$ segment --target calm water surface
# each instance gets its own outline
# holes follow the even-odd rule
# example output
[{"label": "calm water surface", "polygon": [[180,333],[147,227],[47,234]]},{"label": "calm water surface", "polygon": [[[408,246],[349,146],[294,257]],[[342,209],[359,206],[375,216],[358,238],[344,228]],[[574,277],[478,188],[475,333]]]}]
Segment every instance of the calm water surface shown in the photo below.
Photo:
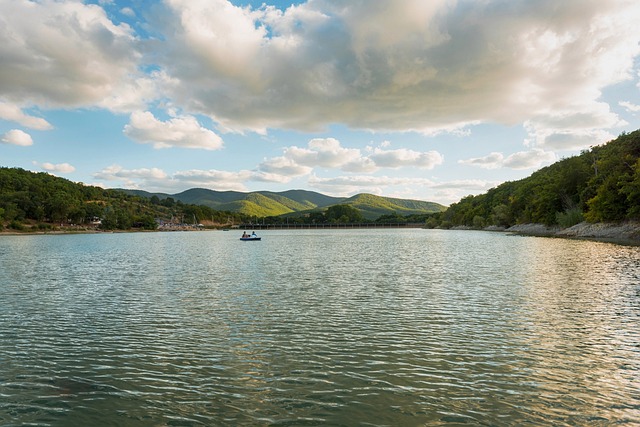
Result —
[{"label": "calm water surface", "polygon": [[131,234],[13,236],[0,237],[0,426],[34,425],[69,426],[365,425],[370,426],[579,426],[640,425],[640,247],[478,232],[417,230],[324,230],[264,232],[262,242],[240,242],[238,232],[143,233]]}]

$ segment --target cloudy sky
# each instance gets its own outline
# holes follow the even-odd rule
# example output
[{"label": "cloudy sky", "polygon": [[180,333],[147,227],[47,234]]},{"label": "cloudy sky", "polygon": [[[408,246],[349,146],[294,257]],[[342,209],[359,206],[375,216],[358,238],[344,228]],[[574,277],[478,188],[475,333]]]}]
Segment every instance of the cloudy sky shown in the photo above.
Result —
[{"label": "cloudy sky", "polygon": [[227,0],[0,0],[0,165],[42,171],[86,184],[176,193],[192,187],[239,191],[305,189],[338,196],[368,193],[451,204],[467,194],[479,194],[505,181],[519,179],[542,167],[640,127],[640,3],[636,0],[352,0],[310,0],[306,2]]}]

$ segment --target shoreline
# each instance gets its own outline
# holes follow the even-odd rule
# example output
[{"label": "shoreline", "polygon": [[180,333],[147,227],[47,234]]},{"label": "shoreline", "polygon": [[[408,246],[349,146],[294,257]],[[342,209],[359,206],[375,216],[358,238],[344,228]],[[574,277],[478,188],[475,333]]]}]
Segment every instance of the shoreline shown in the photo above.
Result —
[{"label": "shoreline", "polygon": [[86,229],[79,228],[75,229],[70,228],[68,229],[44,230],[27,230],[21,231],[6,228],[0,231],[0,236],[19,236],[42,235],[63,235],[86,234],[106,234],[129,233],[144,233],[167,232],[180,232],[184,231],[188,232],[195,231],[202,231],[217,230],[208,228],[202,229],[188,228],[168,228],[152,230],[138,229],[132,229],[124,230],[118,229],[114,230]]},{"label": "shoreline", "polygon": [[518,235],[560,238],[606,242],[625,245],[640,246],[640,222],[627,221],[619,223],[594,223],[582,222],[571,227],[566,228],[554,227],[548,227],[542,224],[520,224],[501,230],[502,231]]},{"label": "shoreline", "polygon": [[[451,230],[473,230],[495,232],[502,232],[515,235],[525,236],[558,238],[604,242],[619,244],[629,246],[640,246],[640,222],[632,221],[626,221],[619,223],[591,223],[583,222],[567,228],[555,227],[550,227],[543,224],[536,223],[520,224],[509,227],[490,226],[480,229],[464,226],[451,227]],[[86,234],[102,234],[144,232],[207,231],[218,229],[187,229],[183,228],[148,230],[115,230],[83,229],[18,231],[5,228],[0,231],[0,236],[57,235]]]}]

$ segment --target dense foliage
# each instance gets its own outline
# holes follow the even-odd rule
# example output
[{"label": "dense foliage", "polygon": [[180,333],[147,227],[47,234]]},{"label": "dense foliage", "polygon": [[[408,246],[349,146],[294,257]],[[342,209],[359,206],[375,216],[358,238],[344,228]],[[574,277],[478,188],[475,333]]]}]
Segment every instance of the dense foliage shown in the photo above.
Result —
[{"label": "dense foliage", "polygon": [[[617,139],[546,167],[519,181],[507,182],[481,195],[465,197],[441,213],[441,205],[426,206],[421,202],[386,198],[370,195],[359,195],[328,207],[313,207],[315,203],[307,199],[311,196],[328,198],[318,194],[293,190],[286,193],[251,193],[247,195],[227,192],[224,206],[238,204],[260,212],[286,210],[289,214],[273,216],[240,214],[234,209],[217,210],[202,204],[188,204],[168,196],[146,196],[118,190],[110,190],[76,183],[44,173],[35,173],[16,168],[0,168],[0,227],[42,229],[75,224],[90,226],[99,223],[102,229],[155,229],[161,222],[219,224],[260,222],[269,224],[296,223],[349,223],[374,221],[378,223],[424,223],[428,227],[466,226],[480,228],[492,225],[506,227],[517,224],[538,223],[567,227],[582,221],[598,222],[640,220],[640,131],[620,135]],[[212,195],[210,191],[200,189],[191,191],[199,202]],[[434,213],[423,213],[426,208]],[[422,203],[415,206],[406,203]]]},{"label": "dense foliage", "polygon": [[144,229],[155,229],[162,221],[189,224],[204,222],[213,222],[224,223],[230,220],[241,222],[247,219],[239,214],[219,211],[203,206],[185,204],[170,198],[161,200],[157,197],[145,198],[118,191],[80,184],[45,173],[35,173],[16,168],[0,168],[0,227],[6,226],[17,229],[24,229],[27,224],[36,224],[36,228],[45,229],[60,226],[80,225],[84,226],[99,225],[100,228],[109,230],[137,228]]},{"label": "dense foliage", "polygon": [[450,226],[462,225],[479,228],[491,225],[508,227],[515,224],[538,223],[567,227],[582,221],[603,222],[640,219],[640,130],[623,135],[604,145],[595,147],[576,156],[564,159],[533,173],[530,177],[517,181],[507,182],[481,195],[466,197],[451,206],[439,219],[439,225]]}]

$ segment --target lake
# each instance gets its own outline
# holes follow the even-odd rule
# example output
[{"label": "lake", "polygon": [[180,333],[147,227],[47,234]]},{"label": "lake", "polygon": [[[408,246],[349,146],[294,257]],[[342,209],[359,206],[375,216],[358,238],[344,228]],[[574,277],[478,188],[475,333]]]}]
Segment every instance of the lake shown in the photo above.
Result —
[{"label": "lake", "polygon": [[237,425],[344,426],[577,426],[640,425],[640,248],[607,243],[517,236],[501,233],[415,229],[355,230],[306,230],[261,232],[261,242],[241,242],[237,231],[8,236],[0,237],[0,426],[233,426]]}]

